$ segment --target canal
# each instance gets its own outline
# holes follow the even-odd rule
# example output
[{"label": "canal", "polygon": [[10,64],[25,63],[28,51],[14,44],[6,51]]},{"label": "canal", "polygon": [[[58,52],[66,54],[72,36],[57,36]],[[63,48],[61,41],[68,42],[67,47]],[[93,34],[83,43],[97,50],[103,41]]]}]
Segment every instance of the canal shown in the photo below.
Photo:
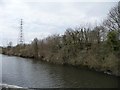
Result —
[{"label": "canal", "polygon": [[77,88],[113,88],[118,87],[118,78],[114,76],[112,76],[105,74],[97,72],[84,69],[76,68],[77,67],[59,65],[51,64],[46,62],[38,61],[33,59],[29,59],[12,56],[0,55],[1,58],[2,56],[0,63],[1,70],[0,70],[2,74],[1,73],[0,78],[2,78],[2,83],[10,85],[15,85],[23,87],[36,88]]}]

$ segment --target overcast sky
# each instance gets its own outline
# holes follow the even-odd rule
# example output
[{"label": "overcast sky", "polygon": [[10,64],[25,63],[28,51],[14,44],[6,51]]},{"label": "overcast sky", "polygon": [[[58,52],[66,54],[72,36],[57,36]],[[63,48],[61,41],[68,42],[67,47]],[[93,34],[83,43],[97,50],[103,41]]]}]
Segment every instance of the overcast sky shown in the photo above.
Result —
[{"label": "overcast sky", "polygon": [[42,1],[44,0],[39,1],[37,0],[0,0],[0,45],[6,46],[9,41],[12,41],[14,45],[17,44],[20,30],[20,20],[22,17],[23,21],[24,39],[26,43],[29,43],[36,37],[40,39],[44,38],[52,34],[63,34],[67,28],[74,28],[81,25],[81,26],[89,23],[94,24],[102,22],[105,17],[106,19],[107,14],[112,7],[116,5],[119,0],[91,0],[91,3],[90,0],[68,0],[62,0],[64,1],[58,0],[49,0],[49,2],[46,0]]}]

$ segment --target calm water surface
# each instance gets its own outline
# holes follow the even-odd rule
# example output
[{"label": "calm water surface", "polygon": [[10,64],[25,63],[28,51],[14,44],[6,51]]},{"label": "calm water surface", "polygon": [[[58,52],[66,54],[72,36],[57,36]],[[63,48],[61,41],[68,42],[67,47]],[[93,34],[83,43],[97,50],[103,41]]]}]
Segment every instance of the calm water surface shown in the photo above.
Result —
[{"label": "calm water surface", "polygon": [[17,57],[12,56],[0,55],[2,58],[0,62],[0,66],[2,62],[2,83],[13,85],[16,85],[24,87],[35,88],[49,88],[51,87],[56,88],[60,88],[64,87],[65,88],[78,87],[85,88],[85,87],[89,88],[98,87],[102,88],[107,87],[107,88],[114,87],[118,87],[118,78],[113,76],[111,76],[104,74],[92,71],[75,68],[76,67],[58,65],[50,64],[45,62],[37,61],[32,59],[28,59]]}]

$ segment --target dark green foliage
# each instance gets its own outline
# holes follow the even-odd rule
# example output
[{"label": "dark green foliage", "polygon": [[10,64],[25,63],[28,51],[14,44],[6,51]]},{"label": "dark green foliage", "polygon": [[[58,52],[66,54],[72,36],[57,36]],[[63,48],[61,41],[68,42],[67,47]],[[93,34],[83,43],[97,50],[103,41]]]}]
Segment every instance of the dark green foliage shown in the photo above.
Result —
[{"label": "dark green foliage", "polygon": [[119,47],[120,49],[119,40],[119,35],[117,31],[110,31],[107,36],[107,41],[108,47],[109,47],[114,51],[119,51],[120,50]]}]

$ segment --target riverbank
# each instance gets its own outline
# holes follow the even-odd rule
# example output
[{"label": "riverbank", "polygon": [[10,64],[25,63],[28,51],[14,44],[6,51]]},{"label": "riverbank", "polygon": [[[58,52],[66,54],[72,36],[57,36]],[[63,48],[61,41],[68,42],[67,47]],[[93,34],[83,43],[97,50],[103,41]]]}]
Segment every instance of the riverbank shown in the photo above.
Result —
[{"label": "riverbank", "polygon": [[120,77],[120,74],[118,73],[112,73],[112,71],[110,70],[105,70],[97,68],[90,68],[89,66],[85,65],[80,65],[76,64],[78,65],[75,64],[63,63],[56,62],[52,62],[47,59],[43,57],[42,58],[40,57],[36,58],[33,56],[27,56],[20,54],[15,54],[11,53],[13,54],[8,53],[6,54],[7,53],[2,53],[3,55],[14,56],[25,58],[29,58],[37,60],[41,60],[41,61],[53,64],[66,65],[75,67],[79,69],[84,69],[98,72],[110,75]]},{"label": "riverbank", "polygon": [[[104,41],[95,40],[91,41],[89,41],[84,39],[89,38],[89,40],[91,40],[92,34],[94,38],[94,35],[92,31],[91,30],[88,34],[92,33],[90,37],[87,36],[83,38],[83,41],[80,41],[80,37],[82,36],[76,36],[78,33],[78,35],[82,33],[85,35],[87,34],[85,32],[83,33],[82,28],[81,31],[66,31],[64,36],[55,35],[48,37],[42,40],[38,40],[37,38],[34,39],[31,44],[19,44],[13,47],[12,46],[4,47],[2,49],[2,53],[6,55],[10,55],[22,57],[27,58],[33,58],[51,63],[65,65],[70,65],[74,66],[81,67],[81,66],[86,67],[90,69],[95,69],[93,70],[98,71],[113,75],[120,76],[120,40],[117,40],[116,42],[116,38],[113,38],[117,36],[117,35],[114,30],[110,32],[107,34],[115,33],[115,34],[112,39],[111,36],[112,35],[108,35],[108,40]],[[95,32],[97,32],[96,30]],[[75,38],[77,39],[74,39]],[[117,43],[114,43],[115,42]]]}]

